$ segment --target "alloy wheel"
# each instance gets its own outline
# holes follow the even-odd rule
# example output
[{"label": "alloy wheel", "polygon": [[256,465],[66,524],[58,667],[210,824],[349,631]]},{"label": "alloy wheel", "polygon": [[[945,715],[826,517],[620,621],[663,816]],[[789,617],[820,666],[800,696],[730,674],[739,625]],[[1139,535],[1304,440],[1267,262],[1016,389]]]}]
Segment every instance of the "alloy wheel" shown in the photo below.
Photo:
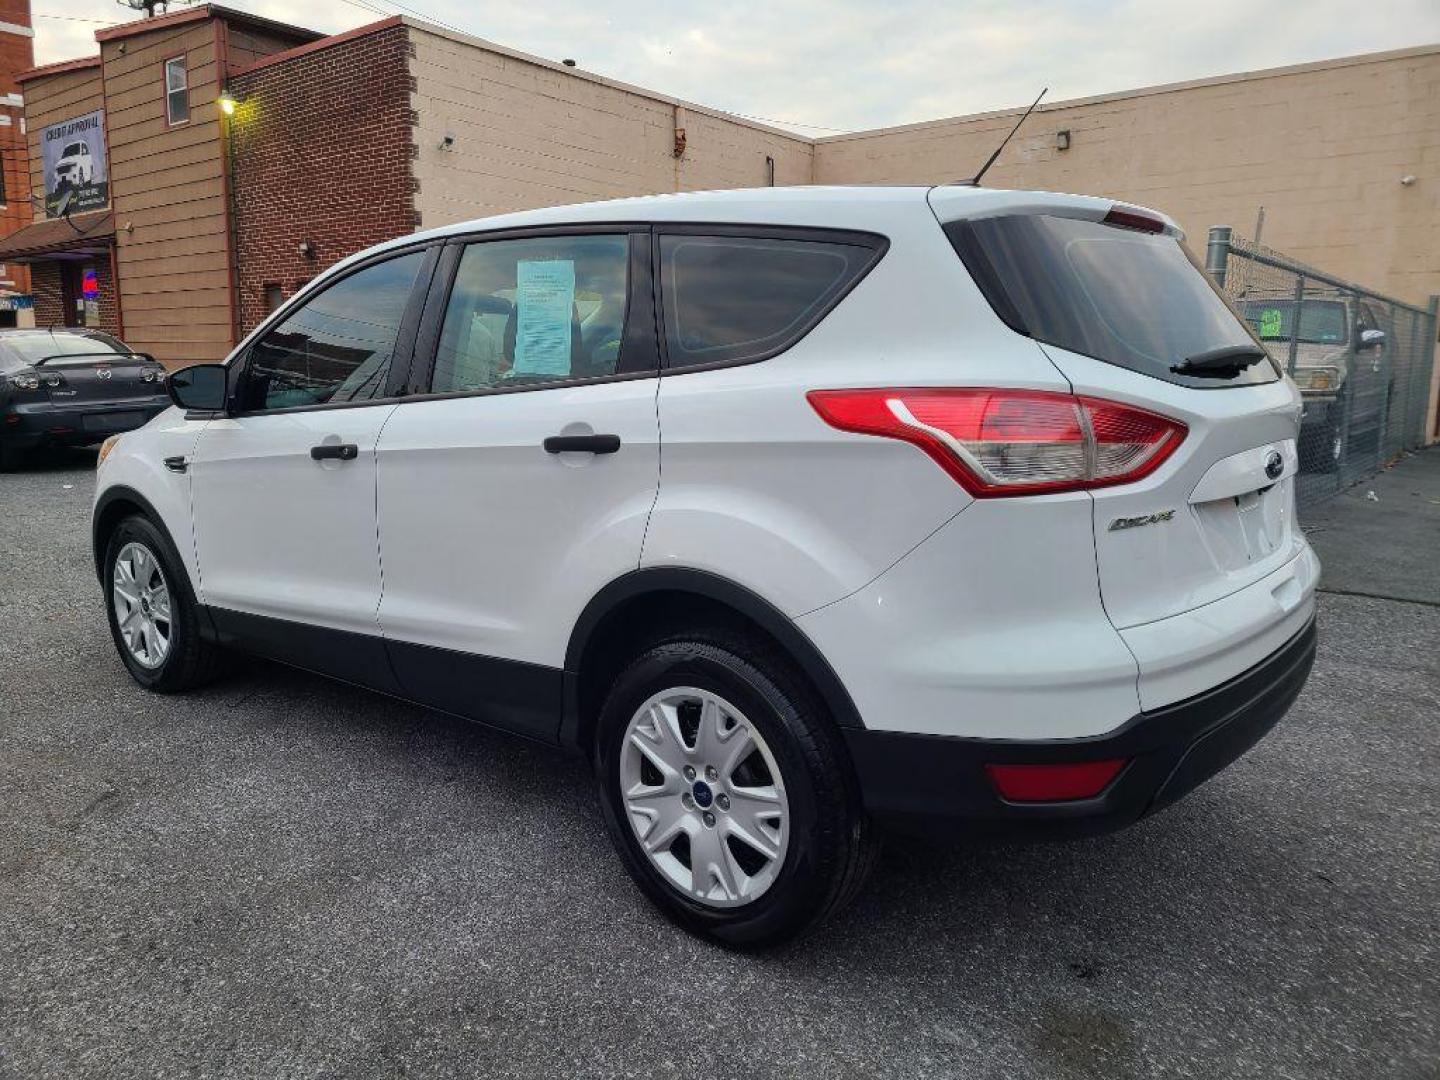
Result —
[{"label": "alloy wheel", "polygon": [[786,857],[790,826],[789,806],[780,770],[765,739],[736,707],[708,690],[677,686],[652,696],[638,708],[626,728],[619,763],[620,795],[636,839],[650,861],[670,885],[694,901],[713,908],[732,908],[755,901],[773,885]]},{"label": "alloy wheel", "polygon": [[158,560],[150,550],[140,543],[130,542],[122,547],[115,560],[112,590],[112,602],[120,635],[130,655],[144,668],[153,669],[161,667],[169,652],[172,633],[170,592]]}]

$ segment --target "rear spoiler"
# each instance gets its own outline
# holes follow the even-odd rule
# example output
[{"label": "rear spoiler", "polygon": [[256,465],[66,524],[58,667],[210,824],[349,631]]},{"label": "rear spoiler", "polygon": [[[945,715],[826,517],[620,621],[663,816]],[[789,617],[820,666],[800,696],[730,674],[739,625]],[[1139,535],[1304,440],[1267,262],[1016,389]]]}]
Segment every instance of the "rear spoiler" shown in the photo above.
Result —
[{"label": "rear spoiler", "polygon": [[150,354],[137,352],[121,353],[107,351],[90,353],[62,353],[50,355],[30,362],[34,366],[42,366],[52,360],[67,360],[93,358],[108,358],[113,362],[148,362],[156,364],[160,363]]}]

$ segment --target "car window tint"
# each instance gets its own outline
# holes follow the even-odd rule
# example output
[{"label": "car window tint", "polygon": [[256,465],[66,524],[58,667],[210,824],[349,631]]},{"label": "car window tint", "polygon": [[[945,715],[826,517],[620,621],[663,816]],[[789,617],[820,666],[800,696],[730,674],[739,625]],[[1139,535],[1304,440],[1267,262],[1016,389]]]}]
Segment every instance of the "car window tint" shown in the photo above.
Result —
[{"label": "car window tint", "polygon": [[1014,329],[1039,341],[1162,380],[1195,387],[1240,386],[1275,381],[1280,375],[1272,362],[1262,360],[1226,375],[1183,371],[1186,360],[1223,347],[1256,348],[1256,337],[1175,236],[1129,229],[1108,222],[1040,214],[1017,214],[950,223],[945,229],[967,269],[1000,318]]},{"label": "car window tint", "polygon": [[798,240],[679,234],[665,234],[659,239],[668,364],[672,366],[748,361],[769,356],[794,344],[871,264],[875,251],[866,246]]},{"label": "car window tint", "polygon": [[245,407],[251,411],[368,400],[383,396],[408,300],[425,253],[418,251],[364,268],[327,288],[264,335],[251,349],[245,389]]},{"label": "car window tint", "polygon": [[101,333],[83,334],[44,331],[7,335],[4,344],[28,364],[45,361],[55,365],[63,364],[63,357],[81,355],[111,353],[129,354],[130,350],[115,338]]},{"label": "car window tint", "polygon": [[629,238],[622,234],[535,238],[475,243],[464,250],[451,291],[437,351],[431,390],[436,393],[462,392],[615,374],[626,317]]}]

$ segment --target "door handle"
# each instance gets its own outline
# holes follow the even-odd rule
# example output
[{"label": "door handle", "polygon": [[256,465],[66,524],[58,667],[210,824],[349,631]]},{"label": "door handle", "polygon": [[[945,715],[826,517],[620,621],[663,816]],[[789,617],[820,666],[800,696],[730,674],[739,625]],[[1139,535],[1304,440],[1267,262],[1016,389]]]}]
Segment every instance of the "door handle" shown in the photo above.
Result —
[{"label": "door handle", "polygon": [[315,461],[330,460],[350,461],[358,458],[358,446],[354,444],[321,444],[311,448],[310,455]]},{"label": "door handle", "polygon": [[595,454],[611,454],[620,450],[621,440],[617,434],[592,434],[590,435],[561,435],[546,437],[543,442],[543,447],[546,452],[553,454],[568,452],[587,452]]}]

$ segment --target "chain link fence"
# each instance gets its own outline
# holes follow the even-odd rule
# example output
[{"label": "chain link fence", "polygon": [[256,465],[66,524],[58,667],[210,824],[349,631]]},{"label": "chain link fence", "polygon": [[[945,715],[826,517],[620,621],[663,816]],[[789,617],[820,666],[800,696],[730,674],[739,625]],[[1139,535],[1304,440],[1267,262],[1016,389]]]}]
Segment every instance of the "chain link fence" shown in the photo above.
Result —
[{"label": "chain link fence", "polygon": [[1376,472],[1399,453],[1426,443],[1437,328],[1436,297],[1427,309],[1405,303],[1323,273],[1258,244],[1236,237],[1228,226],[1210,229],[1205,269],[1232,300],[1274,358],[1298,385],[1304,399],[1297,498],[1302,505],[1319,501]]}]

